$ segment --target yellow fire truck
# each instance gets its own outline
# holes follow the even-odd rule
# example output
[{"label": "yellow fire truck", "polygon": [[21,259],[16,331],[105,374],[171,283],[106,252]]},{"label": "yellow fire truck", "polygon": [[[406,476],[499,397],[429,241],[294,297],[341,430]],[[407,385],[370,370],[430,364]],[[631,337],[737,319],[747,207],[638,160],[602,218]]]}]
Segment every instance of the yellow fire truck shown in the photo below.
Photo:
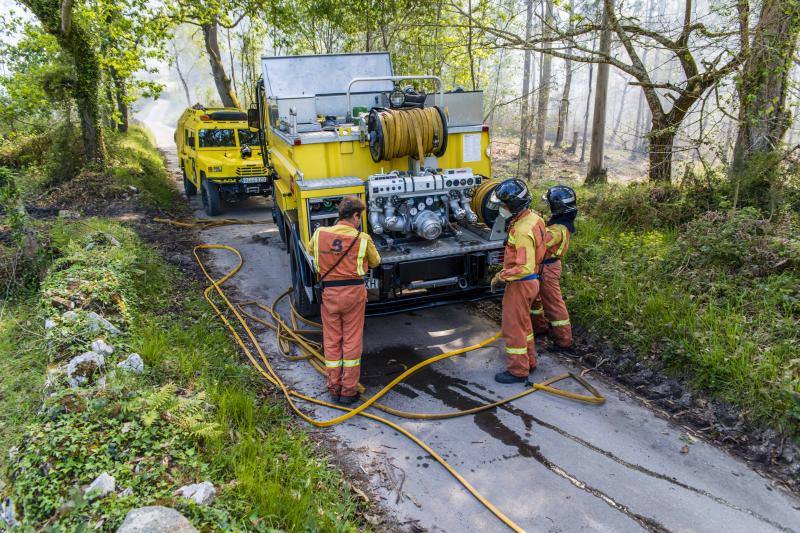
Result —
[{"label": "yellow fire truck", "polygon": [[488,200],[497,182],[492,181],[488,127],[483,124],[482,91],[444,91],[441,79],[433,76],[396,76],[388,53],[353,54],[264,57],[255,108],[248,111],[249,126],[258,130],[265,167],[274,179],[273,217],[290,256],[293,306],[303,315],[315,314],[321,299],[311,258],[305,247],[317,227],[335,224],[339,199],[348,194],[362,198],[368,207],[364,219],[382,257],[382,264],[368,273],[365,280],[369,296],[367,314],[376,315],[489,297],[489,268],[502,262],[505,222]]},{"label": "yellow fire truck", "polygon": [[198,104],[186,109],[179,119],[174,137],[176,143],[186,196],[194,196],[200,191],[206,213],[211,216],[221,214],[222,200],[233,203],[249,196],[267,196],[272,194],[272,181],[262,160],[258,132],[249,130],[247,122],[247,114],[236,108],[207,108]]}]

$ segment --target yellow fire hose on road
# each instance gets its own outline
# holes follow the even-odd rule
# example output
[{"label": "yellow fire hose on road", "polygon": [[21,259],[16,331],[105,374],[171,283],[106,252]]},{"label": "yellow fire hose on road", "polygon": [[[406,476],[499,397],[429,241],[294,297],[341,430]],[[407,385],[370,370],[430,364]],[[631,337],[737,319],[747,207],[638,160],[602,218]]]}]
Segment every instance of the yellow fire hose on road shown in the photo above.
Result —
[{"label": "yellow fire hose on road", "polygon": [[[312,327],[319,327],[317,323],[303,319],[292,310],[290,326],[275,309],[278,302],[290,292],[284,292],[270,307],[254,302],[248,302],[237,307],[230,300],[221,286],[238,272],[244,263],[241,253],[233,247],[219,244],[205,244],[194,247],[193,254],[202,271],[211,284],[204,291],[204,296],[245,354],[252,365],[266,380],[280,389],[292,409],[300,418],[317,427],[329,427],[347,420],[355,416],[361,416],[381,423],[402,434],[419,446],[439,463],[469,492],[483,505],[512,530],[525,531],[508,517],[481,494],[442,457],[426,443],[397,424],[366,411],[371,406],[400,417],[430,420],[442,419],[472,414],[504,404],[540,390],[560,396],[588,403],[599,404],[605,401],[602,395],[580,376],[569,373],[554,377],[507,398],[463,411],[429,414],[403,412],[376,402],[396,385],[423,368],[438,361],[487,346],[499,337],[499,333],[471,346],[447,352],[427,359],[406,370],[371,397],[366,397],[360,385],[364,403],[353,409],[330,403],[288,388],[272,367],[269,360],[247,322],[246,317],[272,329],[276,332],[281,352],[292,360],[308,359],[318,371],[323,371],[319,361],[324,361],[319,344],[306,338],[313,330],[304,330],[297,327],[297,319]],[[198,253],[201,250],[224,250],[236,255],[238,263],[218,280],[212,277]],[[342,411],[342,415],[323,421],[316,420],[305,413],[296,405],[295,399]],[[257,359],[237,329],[211,297],[215,291],[225,306],[235,318],[258,354]],[[553,388],[553,383],[572,377],[592,394],[584,395]],[[241,309],[252,305],[256,306],[270,315],[275,323],[270,323]],[[297,346],[303,353],[299,356],[290,356],[291,345]],[[227,220],[225,224],[236,223]]]}]

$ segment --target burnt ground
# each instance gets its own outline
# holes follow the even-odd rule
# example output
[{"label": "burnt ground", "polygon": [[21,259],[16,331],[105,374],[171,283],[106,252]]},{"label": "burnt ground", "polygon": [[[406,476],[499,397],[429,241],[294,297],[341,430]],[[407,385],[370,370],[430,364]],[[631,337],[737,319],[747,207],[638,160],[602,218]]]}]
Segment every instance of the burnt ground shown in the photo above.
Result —
[{"label": "burnt ground", "polygon": [[[800,494],[800,447],[788,437],[770,428],[760,427],[745,419],[744,413],[734,405],[712,399],[695,390],[687,383],[668,374],[657,361],[646,360],[629,347],[616,348],[608,341],[597,337],[578,325],[572,329],[576,346],[573,353],[564,353],[551,350],[552,344],[549,339],[537,337],[537,349],[582,366],[613,381],[616,386],[626,391],[659,416],[680,425],[696,436],[723,448],[742,459],[756,471],[780,483],[795,494]],[[475,304],[474,311],[491,318],[499,325],[501,320],[501,307],[498,301],[486,301]]]}]

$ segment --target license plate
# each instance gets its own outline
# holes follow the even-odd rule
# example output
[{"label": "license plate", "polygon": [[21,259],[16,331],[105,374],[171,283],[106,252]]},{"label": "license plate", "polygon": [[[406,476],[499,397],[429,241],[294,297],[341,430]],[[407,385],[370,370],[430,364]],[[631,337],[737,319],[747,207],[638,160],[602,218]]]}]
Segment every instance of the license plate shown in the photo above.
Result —
[{"label": "license plate", "polygon": [[263,176],[259,177],[246,177],[240,178],[240,182],[244,184],[261,183],[267,182],[267,178]]},{"label": "license plate", "polygon": [[366,278],[365,283],[367,289],[373,289],[377,290],[379,287],[379,280],[376,278]]}]

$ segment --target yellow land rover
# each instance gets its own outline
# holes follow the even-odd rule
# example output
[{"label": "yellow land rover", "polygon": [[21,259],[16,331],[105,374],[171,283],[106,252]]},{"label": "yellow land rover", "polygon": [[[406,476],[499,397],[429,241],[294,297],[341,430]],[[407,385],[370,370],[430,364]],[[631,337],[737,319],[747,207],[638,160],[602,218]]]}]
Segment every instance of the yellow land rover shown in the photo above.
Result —
[{"label": "yellow land rover", "polygon": [[186,196],[194,196],[200,190],[205,211],[210,217],[221,213],[222,201],[233,203],[249,196],[268,196],[272,194],[272,178],[261,157],[261,144],[258,131],[249,129],[246,113],[234,108],[207,108],[197,104],[185,110],[178,121],[175,137]]}]

